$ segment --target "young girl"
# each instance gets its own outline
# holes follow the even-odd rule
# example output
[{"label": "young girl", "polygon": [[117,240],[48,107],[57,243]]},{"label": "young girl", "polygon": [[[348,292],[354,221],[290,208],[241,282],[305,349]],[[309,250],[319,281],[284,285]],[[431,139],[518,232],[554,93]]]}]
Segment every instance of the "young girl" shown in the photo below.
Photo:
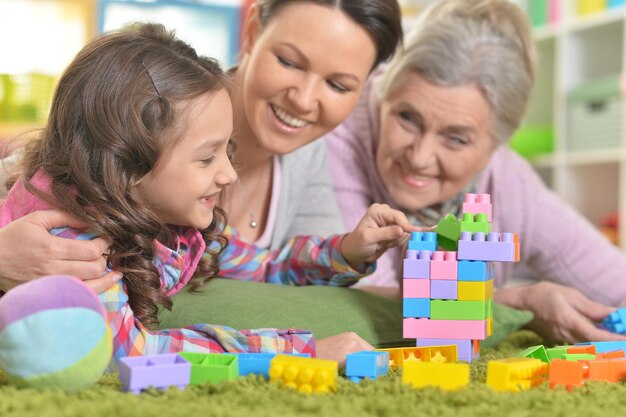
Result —
[{"label": "young girl", "polygon": [[387,247],[403,243],[407,231],[415,230],[401,213],[381,205],[373,205],[354,232],[325,240],[312,236],[296,237],[280,251],[269,252],[244,243],[233,229],[225,228],[225,213],[217,206],[222,190],[237,179],[228,155],[233,119],[226,76],[214,61],[197,56],[194,50],[158,25],[147,24],[102,36],[85,47],[66,70],[57,87],[48,124],[42,139],[26,149],[21,180],[15,183],[0,211],[0,226],[33,211],[57,206],[90,226],[88,232],[67,228],[54,229],[50,233],[75,239],[107,238],[112,242],[108,258],[111,267],[124,273],[124,279],[99,296],[108,312],[114,338],[114,357],[181,351],[262,351],[316,353],[311,332],[295,329],[279,330],[269,329],[238,331],[222,326],[201,324],[179,329],[153,331],[158,305],[171,307],[170,296],[189,284],[196,288],[214,276],[279,283],[349,285],[374,269],[373,263]]}]

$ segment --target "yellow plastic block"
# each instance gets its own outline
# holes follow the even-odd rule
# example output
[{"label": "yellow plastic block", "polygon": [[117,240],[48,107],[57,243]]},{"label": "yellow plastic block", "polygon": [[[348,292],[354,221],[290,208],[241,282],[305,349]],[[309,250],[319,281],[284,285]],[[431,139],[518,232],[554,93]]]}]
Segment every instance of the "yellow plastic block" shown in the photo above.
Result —
[{"label": "yellow plastic block", "polygon": [[583,16],[599,12],[605,10],[607,7],[607,0],[577,0],[577,12],[579,16]]},{"label": "yellow plastic block", "polygon": [[295,357],[286,355],[276,355],[271,362],[269,372],[270,381],[279,383],[297,390],[302,393],[323,393],[331,391],[335,393],[337,383],[338,365],[337,361],[299,357]]},{"label": "yellow plastic block", "polygon": [[472,300],[476,301],[480,301],[487,300],[493,298],[493,280],[478,282],[480,281],[458,281],[458,300],[470,301]]},{"label": "yellow plastic block", "polygon": [[487,336],[491,336],[493,333],[493,317],[491,316],[486,319],[486,330]]},{"label": "yellow plastic block", "polygon": [[442,362],[456,362],[458,359],[457,345],[444,345],[442,346],[405,347],[401,348],[378,349],[375,351],[388,352],[389,354],[389,364],[391,369],[401,368],[405,362],[409,361]]},{"label": "yellow plastic block", "polygon": [[515,392],[528,389],[544,382],[548,379],[549,365],[538,359],[520,357],[488,361],[486,384],[496,391],[511,391]]},{"label": "yellow plastic block", "polygon": [[465,387],[469,384],[470,366],[466,363],[449,363],[419,362],[416,361],[412,362],[406,362],[402,371],[402,383],[411,385],[415,388],[420,388],[428,386],[433,386],[438,387],[444,390],[457,390]]}]

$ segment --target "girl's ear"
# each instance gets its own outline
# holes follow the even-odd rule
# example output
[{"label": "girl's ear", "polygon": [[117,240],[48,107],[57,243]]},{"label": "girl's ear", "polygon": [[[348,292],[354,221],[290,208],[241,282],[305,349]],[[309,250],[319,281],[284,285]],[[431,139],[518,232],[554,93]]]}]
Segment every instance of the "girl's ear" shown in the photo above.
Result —
[{"label": "girl's ear", "polygon": [[247,10],[245,19],[243,24],[242,39],[242,54],[249,54],[260,32],[261,26],[260,18],[259,13],[259,9],[255,1]]}]

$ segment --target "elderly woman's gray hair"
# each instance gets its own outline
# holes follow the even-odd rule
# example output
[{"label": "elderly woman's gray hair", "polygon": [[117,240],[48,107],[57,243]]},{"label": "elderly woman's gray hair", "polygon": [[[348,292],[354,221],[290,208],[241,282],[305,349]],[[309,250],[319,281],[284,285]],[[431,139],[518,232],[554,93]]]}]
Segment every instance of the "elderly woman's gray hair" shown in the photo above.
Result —
[{"label": "elderly woman's gray hair", "polygon": [[520,125],[533,86],[535,71],[535,49],[527,16],[519,7],[506,0],[443,0],[422,13],[413,30],[407,36],[404,49],[400,50],[389,65],[381,85],[381,94],[383,99],[394,89],[407,71],[417,72],[429,82],[444,86],[459,86],[476,85],[483,93],[493,112],[492,135],[499,143],[506,142]]}]

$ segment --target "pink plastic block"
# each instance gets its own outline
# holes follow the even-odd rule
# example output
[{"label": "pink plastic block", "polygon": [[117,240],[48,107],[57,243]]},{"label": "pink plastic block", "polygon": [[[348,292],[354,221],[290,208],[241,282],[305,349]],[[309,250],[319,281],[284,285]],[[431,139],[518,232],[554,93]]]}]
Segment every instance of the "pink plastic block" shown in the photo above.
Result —
[{"label": "pink plastic block", "polygon": [[404,261],[403,278],[412,278],[423,279],[430,278],[430,260],[432,255],[432,251],[423,251],[407,250]]},{"label": "pink plastic block", "polygon": [[430,299],[452,300],[456,300],[458,297],[458,281],[454,280],[430,280]]},{"label": "pink plastic block", "polygon": [[430,280],[457,280],[457,272],[458,268],[457,263],[457,256],[456,252],[448,251],[449,252],[437,251],[433,253],[430,265]]},{"label": "pink plastic block", "polygon": [[464,202],[462,205],[462,213],[470,213],[474,214],[481,213],[485,213],[487,216],[487,221],[490,222],[492,221],[492,207],[489,194],[475,194],[467,193],[465,195]]},{"label": "pink plastic block", "polygon": [[559,0],[549,0],[548,7],[548,19],[551,24],[553,24],[558,23],[560,16],[560,9],[561,9]]},{"label": "pink plastic block", "polygon": [[424,338],[441,339],[473,339],[484,340],[487,335],[487,320],[437,320],[410,318],[403,318],[403,338],[424,339]]},{"label": "pink plastic block", "polygon": [[430,298],[430,280],[426,279],[403,279],[403,298]]},{"label": "pink plastic block", "polygon": [[516,257],[515,252],[516,250],[513,233],[502,233],[502,237],[497,233],[489,233],[485,241],[485,233],[474,233],[473,235],[469,232],[462,232],[458,244],[458,251],[457,256],[459,260],[495,261],[508,262],[515,262]]}]

